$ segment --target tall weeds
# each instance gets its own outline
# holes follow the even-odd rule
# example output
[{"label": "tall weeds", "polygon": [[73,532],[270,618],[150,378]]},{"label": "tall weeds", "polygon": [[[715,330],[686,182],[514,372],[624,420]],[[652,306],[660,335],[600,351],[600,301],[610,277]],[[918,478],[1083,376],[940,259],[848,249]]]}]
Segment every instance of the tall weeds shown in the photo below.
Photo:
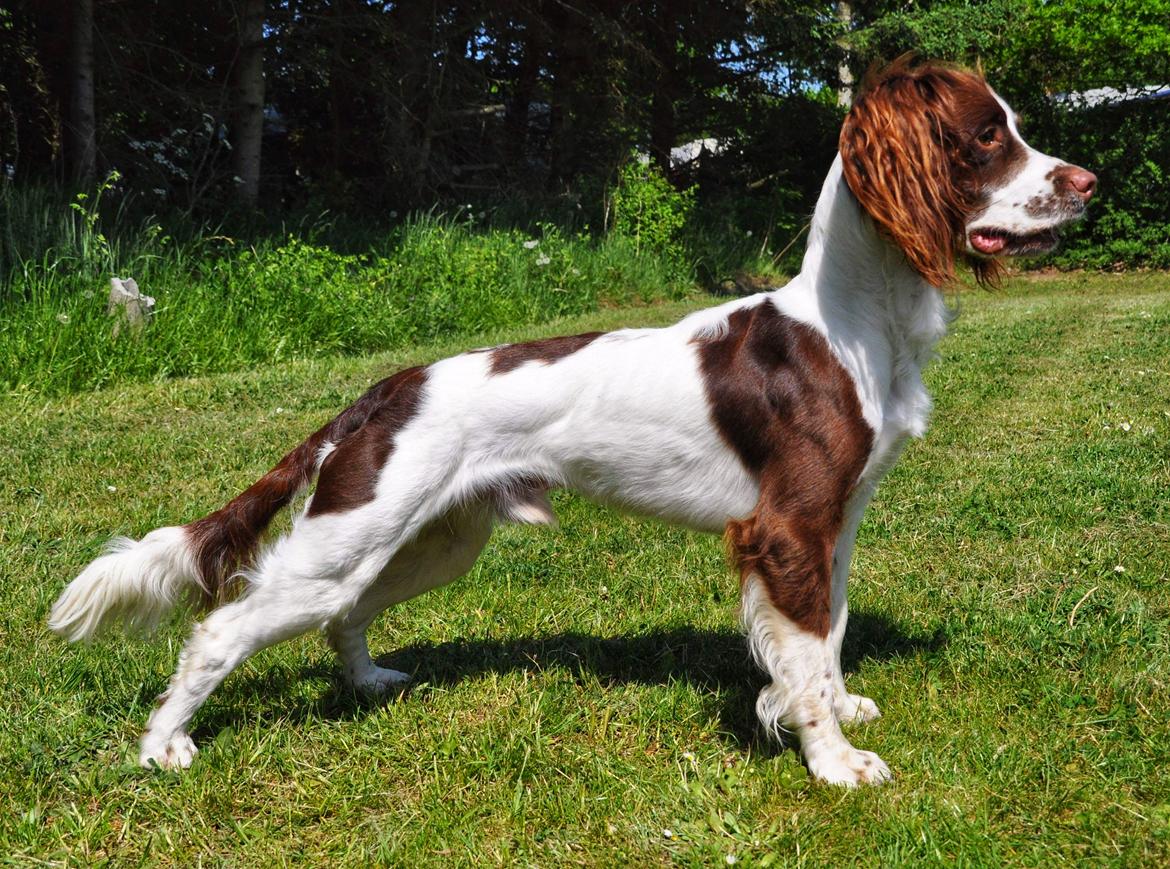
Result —
[{"label": "tall weeds", "polygon": [[[181,240],[170,236],[152,219],[133,222],[116,198],[116,175],[89,196],[81,195],[65,208],[50,190],[0,190],[0,389],[55,394],[96,388],[118,380],[193,375],[313,355],[363,353],[595,310],[598,306],[677,297],[693,287],[693,268],[678,245],[666,251],[648,248],[644,238],[615,230],[596,238],[542,224],[535,233],[483,226],[472,213],[414,215],[374,239],[358,253],[344,253],[320,240],[314,225],[249,244],[208,228],[185,231]],[[152,322],[140,336],[116,335],[105,310],[110,276],[133,277],[158,303]]]}]

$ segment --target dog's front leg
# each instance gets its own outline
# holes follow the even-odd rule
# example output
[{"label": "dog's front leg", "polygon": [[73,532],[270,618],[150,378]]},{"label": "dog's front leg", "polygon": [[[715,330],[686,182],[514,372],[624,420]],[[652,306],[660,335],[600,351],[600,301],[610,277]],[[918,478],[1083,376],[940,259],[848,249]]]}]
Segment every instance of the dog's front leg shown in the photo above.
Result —
[{"label": "dog's front leg", "polygon": [[833,656],[833,688],[834,706],[840,723],[861,723],[881,717],[879,709],[874,701],[861,695],[849,693],[845,685],[841,656],[848,615],[847,593],[848,575],[857,532],[864,512],[872,496],[873,486],[865,486],[858,489],[847,504],[844,524],[836,543],[833,556],[830,640]]},{"label": "dog's front leg", "polygon": [[800,740],[802,753],[814,779],[853,787],[861,783],[879,783],[892,777],[887,766],[876,754],[855,749],[842,735],[834,696],[839,651],[831,633],[832,538],[759,514],[751,519],[728,530],[743,573],[742,617],[753,656],[773,681],[760,692],[756,709],[763,726],[777,736],[782,731],[794,732]]}]

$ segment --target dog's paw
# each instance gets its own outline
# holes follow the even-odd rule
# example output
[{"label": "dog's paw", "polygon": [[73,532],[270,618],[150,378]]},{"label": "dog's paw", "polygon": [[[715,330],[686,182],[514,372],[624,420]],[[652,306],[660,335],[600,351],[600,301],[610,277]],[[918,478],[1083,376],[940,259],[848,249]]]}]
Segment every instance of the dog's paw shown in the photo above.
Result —
[{"label": "dog's paw", "polygon": [[139,764],[147,769],[156,766],[165,769],[184,769],[190,767],[198,750],[190,736],[183,732],[160,738],[148,732],[143,736],[140,747]]},{"label": "dog's paw", "polygon": [[813,778],[824,783],[843,786],[851,788],[863,784],[880,784],[892,779],[892,774],[885,762],[876,753],[855,749],[847,745],[843,748],[820,752],[807,758],[808,769]]},{"label": "dog's paw", "polygon": [[381,696],[396,688],[408,683],[412,678],[409,674],[392,669],[373,666],[363,672],[361,676],[353,679],[352,686],[356,691],[373,696]]},{"label": "dog's paw", "polygon": [[864,696],[853,694],[846,694],[841,700],[835,700],[834,707],[838,719],[842,724],[853,723],[864,723],[879,718],[881,713],[875,702]]}]

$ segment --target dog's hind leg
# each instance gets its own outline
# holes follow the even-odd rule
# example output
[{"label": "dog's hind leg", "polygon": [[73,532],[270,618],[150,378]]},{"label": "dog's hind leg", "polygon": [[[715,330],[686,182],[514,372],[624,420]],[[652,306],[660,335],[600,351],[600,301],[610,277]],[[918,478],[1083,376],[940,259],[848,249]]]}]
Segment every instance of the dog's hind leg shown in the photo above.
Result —
[{"label": "dog's hind leg", "polygon": [[354,606],[393,556],[398,541],[413,520],[405,521],[386,535],[383,516],[373,511],[360,516],[355,510],[343,520],[301,518],[288,536],[276,541],[249,573],[249,586],[242,597],[210,613],[201,624],[197,624],[180,655],[178,667],[149,721],[141,742],[140,762],[147,767],[152,761],[164,767],[187,767],[192,761],[196,749],[186,729],[198,708],[236,666],[263,648],[326,625]]},{"label": "dog's hind leg", "polygon": [[471,568],[490,536],[494,517],[494,510],[484,502],[458,507],[429,524],[416,538],[397,552],[372,585],[364,591],[351,610],[331,622],[325,629],[327,641],[337,654],[346,680],[355,690],[374,695],[381,694],[410,680],[409,674],[376,665],[370,656],[366,635],[369,626],[381,612],[397,603],[457,579]]},{"label": "dog's hind leg", "polygon": [[[267,586],[251,590],[244,597],[213,612],[201,623],[195,625],[191,636],[181,652],[177,669],[150,718],[140,744],[140,763],[149,767],[152,761],[165,768],[188,767],[197,750],[186,729],[192,717],[206,699],[231,671],[249,656],[266,647],[310,630],[327,618],[329,611],[328,596],[322,594],[316,602],[311,595],[274,581]],[[290,605],[288,595],[295,595],[296,603]]]}]

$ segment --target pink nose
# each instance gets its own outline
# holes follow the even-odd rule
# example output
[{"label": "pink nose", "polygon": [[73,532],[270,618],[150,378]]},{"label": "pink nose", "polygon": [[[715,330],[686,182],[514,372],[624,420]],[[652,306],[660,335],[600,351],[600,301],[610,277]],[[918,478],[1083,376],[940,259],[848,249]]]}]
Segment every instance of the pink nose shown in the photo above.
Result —
[{"label": "pink nose", "polygon": [[1067,191],[1075,194],[1084,202],[1088,202],[1095,190],[1097,179],[1095,174],[1079,167],[1071,166],[1061,166],[1054,175],[1054,181],[1058,191],[1063,192]]}]

